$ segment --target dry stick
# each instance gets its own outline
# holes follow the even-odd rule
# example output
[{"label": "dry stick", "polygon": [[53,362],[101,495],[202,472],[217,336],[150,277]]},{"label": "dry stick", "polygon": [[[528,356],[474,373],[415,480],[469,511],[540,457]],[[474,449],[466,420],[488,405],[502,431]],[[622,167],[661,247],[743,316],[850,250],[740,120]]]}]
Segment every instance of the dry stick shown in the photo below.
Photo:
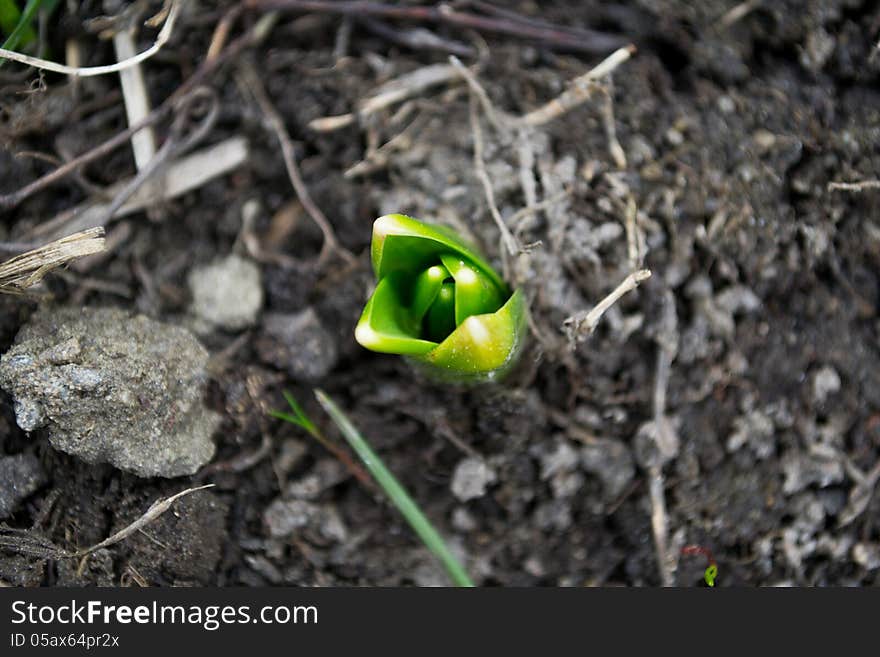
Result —
[{"label": "dry stick", "polygon": [[747,0],[735,6],[723,15],[717,22],[717,28],[726,29],[743,18],[749,13],[758,7],[762,2],[762,0]]},{"label": "dry stick", "polygon": [[573,347],[575,343],[584,339],[594,331],[604,313],[623,296],[638,287],[640,283],[651,277],[651,271],[647,269],[642,269],[631,273],[607,296],[588,312],[582,312],[566,319],[563,324]]},{"label": "dry stick", "polygon": [[625,214],[625,226],[629,261],[630,267],[634,270],[642,266],[643,259],[642,238],[638,229],[637,222],[638,208],[635,200],[633,196],[629,194]]},{"label": "dry stick", "polygon": [[104,540],[90,547],[78,551],[72,556],[83,557],[99,549],[106,548],[123,540],[135,532],[142,529],[148,524],[166,512],[176,500],[189,494],[215,486],[214,483],[187,489],[165,499],[154,502],[142,516],[118,532]]},{"label": "dry stick", "polygon": [[73,234],[12,258],[0,264],[0,292],[13,294],[17,294],[39,282],[48,272],[73,260],[102,251],[105,247],[104,232],[103,228],[94,228],[89,230]]},{"label": "dry stick", "polygon": [[92,149],[71,160],[64,165],[11,194],[0,196],[0,210],[14,207],[37,192],[62,179],[81,167],[102,157],[128,141],[134,133],[158,122],[171,112],[178,100],[188,94],[207,77],[218,69],[220,65],[233,58],[246,48],[260,42],[270,30],[276,17],[268,13],[252,28],[245,34],[235,40],[219,55],[212,59],[206,59],[190,77],[142,122],[125,130]]},{"label": "dry stick", "polygon": [[472,93],[470,97],[469,108],[470,121],[473,134],[474,144],[473,160],[476,173],[483,187],[486,200],[491,214],[501,234],[503,242],[511,257],[521,252],[522,248],[519,242],[510,231],[504,221],[496,205],[492,184],[485,167],[483,152],[484,147],[482,133],[477,112],[477,101],[476,94]]},{"label": "dry stick", "polygon": [[119,72],[132,67],[153,56],[167,43],[171,36],[174,24],[179,12],[180,3],[175,1],[171,8],[167,18],[153,45],[146,50],[134,56],[112,65],[89,67],[72,67],[33,57],[13,51],[0,48],[0,58],[5,58],[38,68],[75,77],[85,77],[96,76]]},{"label": "dry stick", "polygon": [[245,5],[251,8],[344,14],[439,23],[484,32],[489,32],[536,40],[550,46],[576,51],[596,54],[607,52],[623,44],[623,38],[593,30],[535,23],[524,19],[514,20],[504,17],[493,17],[456,11],[448,4],[442,3],[432,6],[421,6],[411,7],[361,1],[317,0],[308,1],[296,0],[245,0]]},{"label": "dry stick", "polygon": [[[180,157],[169,163],[164,175],[166,182],[162,190],[161,201],[168,201],[199,187],[209,180],[224,175],[242,164],[249,157],[248,144],[244,137],[232,137],[222,142],[209,146],[189,155]],[[64,226],[69,230],[94,226],[108,216],[109,202],[95,202],[90,200],[66,211],[39,226],[28,235],[41,236],[54,233]],[[156,203],[156,198],[141,186],[120,208],[114,212],[112,218],[117,219],[148,208]],[[110,191],[115,194],[131,183],[131,179],[113,185]]]},{"label": "dry stick", "polygon": [[430,87],[455,80],[458,76],[458,71],[451,65],[429,65],[393,79],[381,85],[368,97],[360,103],[356,112],[335,116],[323,117],[309,121],[308,128],[320,132],[334,131],[352,124],[359,118],[363,119],[391,105],[405,100],[419,94]]},{"label": "dry stick", "polygon": [[[219,111],[216,95],[204,87],[199,87],[181,101],[170,135],[159,151],[152,157],[132,180],[125,184],[95,224],[103,226],[111,220],[131,196],[166,164],[168,160],[192,147],[204,138],[213,126]],[[213,101],[208,113],[195,130],[185,138],[181,139],[187,112],[200,96],[207,96]]]},{"label": "dry stick", "polygon": [[625,152],[617,137],[616,124],[613,99],[611,88],[600,88],[600,99],[599,108],[608,143],[609,153],[614,161],[617,168],[623,170],[627,168],[627,161]]},{"label": "dry stick", "polygon": [[302,205],[321,231],[323,235],[323,244],[317,263],[322,264],[331,252],[337,252],[349,265],[357,262],[353,254],[339,244],[332,226],[326,217],[313,201],[300,173],[295,157],[293,145],[283,121],[272,104],[257,74],[250,65],[242,63],[240,67],[240,76],[244,84],[251,92],[280,144],[289,179]]},{"label": "dry stick", "polygon": [[[150,104],[143,73],[141,65],[135,65],[119,72],[125,107],[129,126],[137,124],[145,119],[150,113]],[[147,128],[132,135],[131,141],[136,167],[140,170],[144,169],[156,153],[156,141],[154,132],[151,128]],[[133,35],[133,28],[129,27],[118,31],[114,34],[113,39],[117,60],[124,61],[131,58],[135,55],[135,45]]]},{"label": "dry stick", "polygon": [[454,56],[450,56],[449,60],[458,72],[466,81],[473,95],[476,96],[483,108],[485,114],[492,124],[494,128],[502,134],[506,134],[509,132],[513,119],[507,114],[496,109],[489,98],[487,93],[477,79],[473,72],[462,64],[460,60]]},{"label": "dry stick", "polygon": [[595,82],[611,73],[621,64],[629,59],[636,51],[635,45],[629,45],[614,52],[595,67],[572,81],[569,89],[539,108],[520,117],[519,121],[527,125],[533,126],[544,125],[588,100]]},{"label": "dry stick", "polygon": [[[671,446],[678,441],[672,433],[673,429],[665,413],[668,384],[672,364],[677,352],[677,318],[675,310],[675,301],[672,292],[667,290],[664,299],[664,313],[661,330],[658,339],[658,348],[653,405],[658,452],[662,455],[672,452]],[[668,550],[668,527],[661,459],[649,466],[649,489],[652,508],[651,521],[659,572],[664,586],[673,586],[674,582],[673,574],[674,563],[670,561],[670,554]]]},{"label": "dry stick", "polygon": [[832,182],[828,184],[827,191],[842,191],[861,192],[868,189],[876,189],[880,188],[880,180],[865,180],[867,181],[855,182]]},{"label": "dry stick", "polygon": [[223,50],[228,39],[231,28],[243,10],[242,5],[238,4],[229,10],[220,20],[214,30],[212,37],[206,56],[206,61],[212,61],[218,57]]},{"label": "dry stick", "polygon": [[423,28],[416,28],[405,31],[398,26],[391,26],[381,21],[362,17],[358,22],[375,34],[391,42],[400,44],[414,50],[420,49],[442,51],[463,57],[472,57],[475,53],[475,49],[465,44],[441,37]]}]

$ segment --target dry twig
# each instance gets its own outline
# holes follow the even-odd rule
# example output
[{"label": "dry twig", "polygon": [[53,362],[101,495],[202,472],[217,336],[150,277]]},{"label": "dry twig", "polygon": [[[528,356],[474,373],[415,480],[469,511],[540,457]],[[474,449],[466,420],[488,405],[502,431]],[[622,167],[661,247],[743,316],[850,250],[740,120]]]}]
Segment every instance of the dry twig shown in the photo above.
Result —
[{"label": "dry twig", "polygon": [[436,64],[422,67],[393,79],[381,85],[369,96],[360,102],[356,112],[335,116],[322,117],[309,122],[308,127],[318,132],[329,132],[351,125],[358,119],[362,120],[387,107],[417,95],[431,87],[455,80],[459,76],[456,67],[449,65]]},{"label": "dry twig", "polygon": [[880,189],[880,180],[875,179],[858,182],[832,182],[828,184],[827,191],[838,191],[861,192],[870,189]]},{"label": "dry twig", "polygon": [[121,530],[104,540],[90,547],[77,551],[73,556],[80,557],[85,556],[99,549],[106,548],[123,540],[133,533],[142,529],[170,509],[173,503],[180,498],[198,491],[213,487],[216,484],[209,484],[201,486],[190,488],[180,492],[168,498],[154,502],[142,516]]},{"label": "dry twig", "polygon": [[160,121],[173,111],[178,101],[189,94],[224,63],[240,54],[243,50],[256,44],[264,39],[274,25],[276,16],[270,13],[261,18],[248,32],[234,40],[220,55],[204,61],[188,79],[175,90],[170,97],[148,115],[144,120],[111,138],[13,193],[0,196],[0,210],[14,207],[34,194],[66,177],[85,165],[90,163],[111,152],[129,140],[133,134]]},{"label": "dry twig", "polygon": [[586,339],[595,329],[605,312],[624,295],[638,287],[640,283],[651,276],[651,271],[647,269],[641,269],[630,274],[608,295],[593,308],[588,311],[582,311],[566,319],[562,325],[567,334],[572,348],[578,343]]},{"label": "dry twig", "polygon": [[171,36],[174,24],[179,13],[180,3],[175,1],[171,7],[166,20],[153,45],[145,51],[112,65],[88,67],[72,67],[27,55],[13,51],[0,48],[0,58],[5,58],[37,68],[68,75],[72,77],[88,77],[120,72],[137,65],[153,56],[167,43]]},{"label": "dry twig", "polygon": [[[120,218],[148,208],[159,202],[168,201],[199,187],[209,180],[228,173],[246,161],[249,155],[248,143],[244,137],[234,137],[179,158],[168,164],[164,177],[165,181],[159,200],[150,190],[140,187],[111,216],[108,212],[110,202],[87,201],[49,220],[29,233],[31,237],[54,234],[64,226],[69,230],[97,225],[100,221]],[[133,178],[113,185],[108,191],[115,196],[124,188],[130,185],[137,189]]]},{"label": "dry twig", "polygon": [[40,282],[47,273],[76,259],[102,251],[105,247],[104,229],[99,227],[73,234],[12,258],[0,264],[0,293],[18,294]]},{"label": "dry twig", "polygon": [[662,469],[663,463],[678,452],[678,438],[666,413],[666,399],[671,366],[677,354],[678,335],[677,326],[677,317],[673,293],[667,289],[664,299],[664,312],[658,337],[658,349],[653,402],[654,412],[654,437],[659,457],[649,465],[649,491],[652,509],[651,520],[658,565],[663,586],[674,586],[674,576],[677,554],[668,550],[668,526]]},{"label": "dry twig", "polygon": [[318,260],[319,264],[323,263],[330,254],[335,252],[351,265],[356,262],[355,256],[339,244],[332,226],[324,214],[314,202],[301,176],[295,157],[294,148],[282,118],[272,104],[255,70],[248,64],[240,64],[240,78],[244,86],[250,91],[264,115],[269,127],[275,135],[280,144],[289,179],[302,205],[321,231],[323,236],[323,244]]},{"label": "dry twig", "polygon": [[535,126],[543,125],[555,119],[582,104],[589,99],[594,85],[597,81],[613,72],[618,66],[628,60],[636,51],[635,45],[629,45],[614,52],[595,67],[586,73],[573,80],[567,90],[541,107],[520,117],[518,121],[526,125]]},{"label": "dry twig", "polygon": [[476,174],[482,185],[490,213],[500,231],[503,243],[511,256],[518,254],[523,250],[521,245],[508,228],[501,215],[494,198],[494,190],[486,169],[483,154],[484,145],[482,133],[477,112],[477,104],[476,95],[472,93],[470,103],[470,119],[474,141],[474,153],[473,157]]},{"label": "dry twig", "polygon": [[255,9],[268,9],[307,12],[318,12],[390,19],[410,20],[437,23],[484,32],[490,32],[538,41],[550,47],[597,54],[607,52],[621,46],[623,41],[621,37],[593,30],[553,25],[530,20],[508,11],[503,15],[489,16],[459,11],[446,3],[438,3],[432,6],[404,6],[356,0],[244,0],[246,6]]}]

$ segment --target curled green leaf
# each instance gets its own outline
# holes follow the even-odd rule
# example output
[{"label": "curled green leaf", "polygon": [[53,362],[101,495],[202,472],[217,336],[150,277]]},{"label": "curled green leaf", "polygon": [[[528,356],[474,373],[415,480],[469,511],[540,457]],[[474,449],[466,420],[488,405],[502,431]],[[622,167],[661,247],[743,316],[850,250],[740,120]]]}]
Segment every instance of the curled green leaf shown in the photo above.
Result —
[{"label": "curled green leaf", "polygon": [[526,330],[527,310],[523,294],[519,289],[512,293],[502,279],[476,250],[452,231],[442,226],[427,224],[401,214],[390,214],[374,221],[371,254],[377,285],[363,312],[355,332],[356,339],[363,347],[378,352],[403,355],[430,370],[441,379],[458,382],[496,381],[513,367],[522,346]]}]

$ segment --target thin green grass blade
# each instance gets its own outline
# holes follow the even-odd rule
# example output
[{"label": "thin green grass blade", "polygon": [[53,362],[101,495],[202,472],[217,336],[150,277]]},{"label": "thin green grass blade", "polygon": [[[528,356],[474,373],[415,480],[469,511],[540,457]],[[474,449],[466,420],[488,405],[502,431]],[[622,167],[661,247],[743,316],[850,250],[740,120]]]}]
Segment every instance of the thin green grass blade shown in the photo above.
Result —
[{"label": "thin green grass blade", "polygon": [[20,10],[17,4],[14,0],[0,0],[0,30],[4,34],[10,34],[17,26],[21,16]]},{"label": "thin green grass blade", "polygon": [[317,428],[290,392],[284,390],[282,393],[291,408],[295,414],[295,419],[286,414],[279,414],[275,416],[278,417],[285,415],[280,419],[286,419],[300,426],[313,435],[319,432]]},{"label": "thin green grass blade", "polygon": [[[24,10],[20,14],[17,24],[0,47],[7,50],[13,50],[22,42],[26,43],[36,38],[32,25],[37,13],[42,6],[46,4],[46,0],[29,0]],[[5,61],[5,59],[0,59],[0,67]],[[4,4],[15,4],[5,0]]]},{"label": "thin green grass blade", "polygon": [[441,561],[452,581],[459,586],[470,587],[474,585],[464,568],[451,552],[440,535],[406,491],[392,474],[343,412],[322,390],[316,390],[315,394],[320,404],[331,417],[343,435],[376,480],[428,548]]}]

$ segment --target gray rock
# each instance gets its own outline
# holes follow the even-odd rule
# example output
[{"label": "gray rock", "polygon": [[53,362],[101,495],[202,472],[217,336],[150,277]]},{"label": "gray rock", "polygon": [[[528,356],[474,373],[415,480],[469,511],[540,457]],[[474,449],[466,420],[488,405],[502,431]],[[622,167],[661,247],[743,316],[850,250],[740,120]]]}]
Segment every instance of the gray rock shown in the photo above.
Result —
[{"label": "gray rock", "polygon": [[338,542],[344,542],[348,536],[348,530],[336,508],[331,505],[318,505],[307,501],[294,499],[290,500],[278,498],[265,509],[263,519],[270,536],[274,538],[282,538],[293,535],[305,530],[311,530],[323,539]]},{"label": "gray rock", "polygon": [[583,475],[576,471],[580,460],[578,452],[564,440],[559,440],[553,449],[539,455],[541,466],[541,478],[549,481],[554,497],[571,497],[579,490],[584,481]]},{"label": "gray rock", "polygon": [[841,380],[839,375],[833,367],[826,365],[819,369],[815,374],[813,378],[813,402],[820,405],[825,402],[828,397],[838,392],[841,387]]},{"label": "gray rock", "polygon": [[859,542],[852,548],[852,553],[854,561],[867,570],[875,570],[880,569],[880,545],[868,543]]},{"label": "gray rock", "polygon": [[496,481],[496,475],[481,458],[468,457],[459,462],[454,471],[451,484],[452,493],[462,502],[481,497],[485,495],[487,486]]},{"label": "gray rock", "polygon": [[0,519],[10,516],[15,510],[18,504],[38,489],[45,481],[45,474],[38,459],[33,454],[21,454],[0,458]]},{"label": "gray rock", "polygon": [[214,448],[211,437],[221,417],[203,406],[202,400],[208,353],[188,331],[114,308],[50,308],[36,313],[18,334],[14,345],[0,360],[0,385],[12,395],[18,425],[27,431],[45,428],[52,446],[91,463],[109,463],[143,477],[155,476],[172,477],[193,473],[213,456]]},{"label": "gray rock", "polygon": [[332,334],[323,327],[315,311],[310,307],[296,314],[267,313],[262,320],[264,333],[257,341],[256,345],[262,361],[287,370],[294,378],[309,381],[316,381],[327,375],[338,362],[338,349]]},{"label": "gray rock", "polygon": [[822,488],[841,482],[844,478],[844,470],[842,465],[839,461],[797,451],[792,451],[785,454],[782,459],[782,468],[785,478],[783,485],[783,492],[788,496],[815,484]]},{"label": "gray rock", "polygon": [[764,413],[758,410],[753,410],[735,418],[733,432],[728,436],[726,445],[728,452],[734,452],[748,444],[754,452],[757,458],[763,460],[769,457],[774,453],[776,444],[775,435],[775,429],[772,419]]},{"label": "gray rock", "polygon": [[577,468],[579,460],[577,451],[566,441],[560,440],[553,449],[546,452],[540,455],[541,471],[541,478],[544,480],[550,479],[558,474],[569,472]]},{"label": "gray rock", "polygon": [[269,531],[270,536],[277,538],[288,536],[310,524],[319,512],[319,507],[312,503],[301,500],[285,500],[278,498],[264,510],[263,519]]},{"label": "gray rock", "polygon": [[203,266],[194,268],[189,274],[188,281],[192,297],[192,310],[196,316],[215,326],[230,330],[239,330],[254,325],[263,303],[263,291],[260,272],[256,264],[237,255],[233,254]]},{"label": "gray rock", "polygon": [[605,494],[608,499],[614,499],[621,495],[635,476],[635,465],[631,454],[626,445],[618,441],[600,438],[581,449],[581,465],[584,470],[598,477],[602,483]]}]

